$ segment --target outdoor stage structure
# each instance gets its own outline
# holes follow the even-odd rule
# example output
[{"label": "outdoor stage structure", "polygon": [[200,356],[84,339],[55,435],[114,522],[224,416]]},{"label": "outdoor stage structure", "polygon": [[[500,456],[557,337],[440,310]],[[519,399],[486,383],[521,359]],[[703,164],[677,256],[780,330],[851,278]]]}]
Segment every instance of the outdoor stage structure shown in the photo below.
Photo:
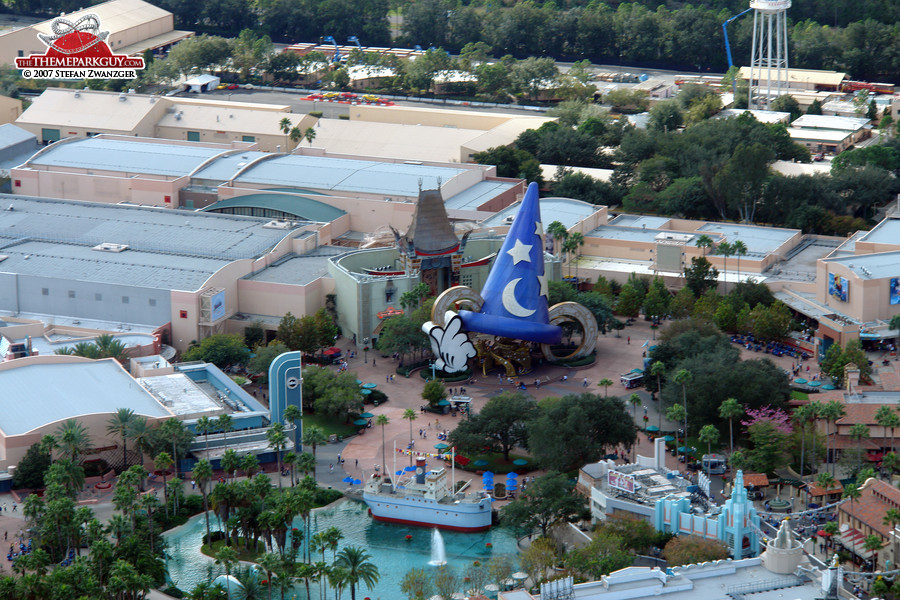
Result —
[{"label": "outdoor stage structure", "polygon": [[[531,182],[480,294],[466,286],[452,286],[437,297],[432,310],[432,320],[423,324],[423,331],[429,336],[436,359],[435,367],[447,373],[465,372],[469,358],[477,357],[484,374],[495,366],[501,366],[509,377],[525,374],[531,370],[531,344],[539,344],[546,360],[587,357],[594,352],[599,329],[594,315],[582,305],[574,302],[562,302],[548,308],[548,282],[544,268],[544,232],[540,214],[538,185]],[[562,341],[562,323],[568,321],[578,323],[582,328],[581,343],[564,357],[554,356],[552,347]],[[473,343],[468,334],[479,334]]]}]

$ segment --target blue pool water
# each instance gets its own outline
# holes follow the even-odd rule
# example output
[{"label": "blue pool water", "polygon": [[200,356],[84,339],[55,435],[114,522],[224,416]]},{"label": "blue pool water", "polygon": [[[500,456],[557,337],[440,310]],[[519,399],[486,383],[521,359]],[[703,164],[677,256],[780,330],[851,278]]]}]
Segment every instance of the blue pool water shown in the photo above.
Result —
[{"label": "blue pool water", "polygon": [[[431,560],[431,529],[375,522],[367,513],[367,507],[361,502],[346,500],[314,512],[312,524],[313,533],[324,530],[331,526],[338,527],[345,535],[339,546],[359,546],[366,549],[379,569],[381,579],[372,590],[358,589],[357,598],[370,597],[374,600],[394,600],[400,597],[400,583],[407,572],[413,568],[435,569],[427,563]],[[186,593],[197,584],[225,572],[198,551],[205,531],[204,515],[196,515],[183,526],[163,535],[168,543],[168,567],[171,580]],[[496,555],[508,555],[514,560],[517,553],[515,537],[499,527],[485,532],[474,533],[442,532],[448,564],[460,572],[472,562],[477,560],[483,562]],[[296,587],[297,598],[305,597],[305,589],[302,584]],[[211,529],[218,529],[218,520],[211,515]],[[302,529],[302,521],[298,518],[293,525]],[[312,597],[317,598],[317,586],[312,586]],[[407,534],[414,536],[409,542],[405,538]],[[329,561],[332,555],[330,551],[326,555]],[[329,591],[329,597],[333,597],[333,591]]]}]

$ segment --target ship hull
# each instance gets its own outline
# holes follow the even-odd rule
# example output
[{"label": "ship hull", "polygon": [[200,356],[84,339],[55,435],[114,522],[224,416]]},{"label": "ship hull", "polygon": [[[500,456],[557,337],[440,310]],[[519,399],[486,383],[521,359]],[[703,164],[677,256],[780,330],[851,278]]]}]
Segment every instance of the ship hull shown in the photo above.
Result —
[{"label": "ship hull", "polygon": [[464,532],[474,532],[488,530],[492,524],[492,508],[489,500],[485,499],[482,503],[476,504],[472,503],[446,504],[418,499],[409,499],[402,497],[385,497],[380,495],[364,494],[363,498],[369,508],[369,512],[374,519],[378,521]]}]

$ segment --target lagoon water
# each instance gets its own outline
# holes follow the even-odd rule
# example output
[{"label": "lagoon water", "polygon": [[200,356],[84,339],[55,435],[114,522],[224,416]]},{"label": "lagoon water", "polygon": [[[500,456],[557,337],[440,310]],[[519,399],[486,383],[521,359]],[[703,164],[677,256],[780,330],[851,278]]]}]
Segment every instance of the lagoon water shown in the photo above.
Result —
[{"label": "lagoon water", "polygon": [[[413,568],[436,569],[428,563],[432,560],[432,529],[376,522],[368,514],[365,504],[352,500],[343,500],[331,506],[314,511],[312,519],[313,534],[335,525],[345,534],[338,547],[361,546],[371,555],[380,572],[380,580],[373,589],[357,589],[357,598],[369,597],[373,600],[395,600],[400,597],[400,583],[407,572]],[[183,591],[188,592],[198,583],[210,580],[225,571],[212,560],[200,554],[199,549],[205,530],[205,521],[202,514],[189,519],[187,524],[164,535],[168,543],[168,568],[171,579]],[[515,560],[517,542],[511,532],[496,527],[488,531],[476,533],[441,531],[447,563],[461,575],[463,570],[474,561],[485,561],[496,555],[507,555]],[[302,582],[295,587],[296,598],[305,598],[305,589]],[[312,584],[311,588],[313,600],[318,599],[318,584]],[[219,529],[218,520],[211,515],[211,530]],[[298,517],[293,526],[302,529],[302,521]],[[335,593],[329,589],[328,596],[333,599]],[[330,562],[332,555],[330,551],[325,554]],[[406,540],[408,534],[412,539]]]}]

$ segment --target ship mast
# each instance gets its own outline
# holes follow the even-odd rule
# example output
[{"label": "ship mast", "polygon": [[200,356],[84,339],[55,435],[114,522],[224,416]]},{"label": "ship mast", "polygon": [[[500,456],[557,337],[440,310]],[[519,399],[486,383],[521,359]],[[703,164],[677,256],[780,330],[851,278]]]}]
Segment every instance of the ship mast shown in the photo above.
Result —
[{"label": "ship mast", "polygon": [[451,497],[455,499],[455,447],[451,447]]},{"label": "ship mast", "polygon": [[392,456],[393,465],[391,473],[392,491],[396,491],[397,482],[396,480],[400,478],[396,475],[395,476],[396,470],[396,439],[393,443],[394,448],[393,457]]}]

